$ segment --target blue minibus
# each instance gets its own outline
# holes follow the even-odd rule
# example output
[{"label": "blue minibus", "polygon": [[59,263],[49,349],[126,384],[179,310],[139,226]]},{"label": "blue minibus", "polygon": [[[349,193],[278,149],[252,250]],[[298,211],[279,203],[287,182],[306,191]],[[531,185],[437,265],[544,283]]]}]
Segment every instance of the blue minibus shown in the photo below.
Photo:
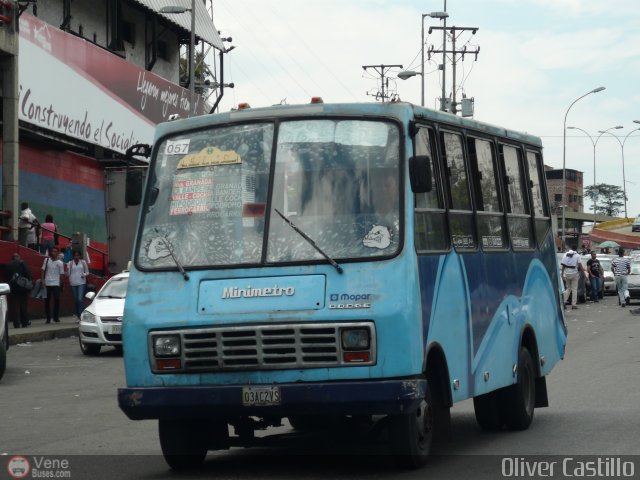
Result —
[{"label": "blue minibus", "polygon": [[157,127],[144,186],[132,175],[127,192],[131,204],[142,198],[124,315],[123,339],[126,387],[118,390],[119,406],[131,420],[158,419],[161,450],[169,466],[178,469],[201,464],[208,451],[259,444],[254,432],[280,426],[285,418],[294,428],[305,429],[347,417],[364,417],[382,426],[394,457],[403,465],[418,467],[426,462],[434,438],[447,435],[452,404],[472,398],[478,424],[486,430],[527,429],[537,407],[548,406],[546,376],[564,355],[567,330],[563,312],[540,138],[403,102],[358,104],[312,104],[243,109],[169,122]]}]

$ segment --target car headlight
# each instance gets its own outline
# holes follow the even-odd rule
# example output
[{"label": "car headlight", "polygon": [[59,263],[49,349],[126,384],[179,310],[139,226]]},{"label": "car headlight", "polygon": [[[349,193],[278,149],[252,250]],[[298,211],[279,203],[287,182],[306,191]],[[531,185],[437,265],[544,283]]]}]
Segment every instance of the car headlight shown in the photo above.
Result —
[{"label": "car headlight", "polygon": [[83,322],[92,323],[96,323],[96,316],[87,310],[84,310],[81,314],[81,321]]},{"label": "car headlight", "polygon": [[180,337],[177,335],[158,335],[153,338],[153,345],[154,353],[156,357],[164,357],[179,356],[181,352]]},{"label": "car headlight", "polygon": [[368,328],[348,328],[341,331],[341,340],[343,349],[352,351],[355,350],[368,350],[370,347],[370,333]]}]

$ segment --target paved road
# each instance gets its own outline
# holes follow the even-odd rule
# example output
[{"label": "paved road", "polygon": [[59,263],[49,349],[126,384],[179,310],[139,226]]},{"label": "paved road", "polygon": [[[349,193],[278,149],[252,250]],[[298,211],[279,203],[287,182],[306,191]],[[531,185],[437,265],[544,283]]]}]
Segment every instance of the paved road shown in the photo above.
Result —
[{"label": "paved road", "polygon": [[[184,478],[216,477],[223,478],[427,478],[467,478],[472,470],[476,478],[500,478],[502,455],[640,455],[640,316],[618,307],[616,298],[611,296],[602,303],[581,305],[579,309],[568,313],[569,337],[566,359],[557,366],[548,379],[550,408],[537,410],[532,427],[525,432],[482,433],[476,425],[471,401],[454,406],[452,413],[453,440],[437,450],[446,457],[435,458],[425,469],[418,471],[398,471],[384,454],[384,448],[376,445],[363,445],[357,440],[336,443],[344,434],[332,437],[294,438],[293,445],[282,449],[237,450],[210,455],[202,468]],[[121,357],[115,351],[107,350],[98,358],[83,357],[74,337],[11,347],[8,370],[0,384],[0,454],[70,459],[72,478],[183,478],[168,471],[159,451],[155,422],[131,422],[118,410],[115,389],[125,383]],[[333,457],[297,455],[328,450]],[[6,475],[5,462],[0,458],[0,478]],[[351,454],[364,451],[375,454],[364,458]],[[635,475],[640,477],[640,460],[635,460]]]}]

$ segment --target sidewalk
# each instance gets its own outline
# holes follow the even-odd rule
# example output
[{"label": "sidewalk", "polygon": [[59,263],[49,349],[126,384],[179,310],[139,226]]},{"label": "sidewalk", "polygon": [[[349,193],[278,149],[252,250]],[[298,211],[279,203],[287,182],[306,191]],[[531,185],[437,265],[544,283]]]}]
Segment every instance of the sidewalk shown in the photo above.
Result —
[{"label": "sidewalk", "polygon": [[58,338],[65,338],[78,335],[78,323],[74,316],[60,317],[60,323],[54,323],[46,324],[44,318],[31,320],[31,325],[26,328],[14,328],[12,323],[9,321],[9,344],[12,345],[29,342],[36,342]]}]

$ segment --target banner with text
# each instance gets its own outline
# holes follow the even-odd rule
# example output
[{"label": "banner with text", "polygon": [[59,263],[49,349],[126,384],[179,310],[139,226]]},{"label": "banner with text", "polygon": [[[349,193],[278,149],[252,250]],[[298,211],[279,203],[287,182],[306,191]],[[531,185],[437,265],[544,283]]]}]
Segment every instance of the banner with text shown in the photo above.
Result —
[{"label": "banner with text", "polygon": [[[20,18],[19,87],[19,119],[28,123],[119,152],[125,152],[128,147],[136,143],[152,143],[155,124],[168,120],[173,113],[187,118],[189,112],[190,94],[188,90],[168,81],[82,39],[74,36],[45,23],[31,15],[24,13]],[[197,116],[205,113],[205,105],[202,96],[195,95]]]}]

